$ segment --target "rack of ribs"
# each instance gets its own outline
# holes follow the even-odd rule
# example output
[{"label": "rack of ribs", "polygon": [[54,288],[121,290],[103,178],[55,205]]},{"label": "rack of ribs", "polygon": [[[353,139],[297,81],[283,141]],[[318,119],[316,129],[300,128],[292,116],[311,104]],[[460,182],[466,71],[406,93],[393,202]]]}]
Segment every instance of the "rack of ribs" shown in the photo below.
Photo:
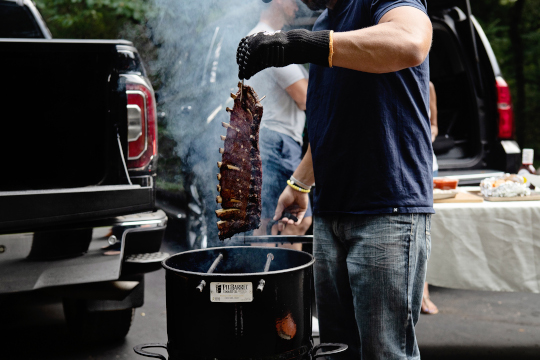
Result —
[{"label": "rack of ribs", "polygon": [[221,205],[221,209],[216,210],[216,214],[220,220],[217,223],[220,241],[229,238],[235,234],[259,228],[261,215],[261,203],[262,169],[259,147],[259,129],[262,116],[263,108],[253,88],[239,83],[239,89],[237,93],[230,96],[234,99],[234,107],[225,109],[230,113],[230,123],[221,123],[226,129],[226,136],[221,136],[225,146],[218,151],[222,154],[222,161],[217,163],[220,171],[217,175],[219,182],[217,189],[219,193],[216,199],[217,203]]}]

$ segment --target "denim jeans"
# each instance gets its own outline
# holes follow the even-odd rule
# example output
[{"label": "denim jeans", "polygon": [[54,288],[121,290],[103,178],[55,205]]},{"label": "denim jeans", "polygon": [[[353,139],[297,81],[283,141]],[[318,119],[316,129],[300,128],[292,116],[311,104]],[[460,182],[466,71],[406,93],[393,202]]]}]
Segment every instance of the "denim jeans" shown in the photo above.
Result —
[{"label": "denim jeans", "polygon": [[[287,181],[301,162],[302,156],[302,147],[289,136],[263,127],[260,130],[260,151],[262,163],[262,219],[273,219],[279,197],[287,185]],[[312,216],[311,206],[309,205],[305,217]]]},{"label": "denim jeans", "polygon": [[415,326],[419,318],[427,262],[431,248],[431,214],[392,214],[370,215],[339,214],[314,217],[314,255],[316,260],[314,268],[317,306],[321,343],[347,343],[349,350],[326,359],[359,359],[368,360],[419,359],[420,355],[415,335]]}]

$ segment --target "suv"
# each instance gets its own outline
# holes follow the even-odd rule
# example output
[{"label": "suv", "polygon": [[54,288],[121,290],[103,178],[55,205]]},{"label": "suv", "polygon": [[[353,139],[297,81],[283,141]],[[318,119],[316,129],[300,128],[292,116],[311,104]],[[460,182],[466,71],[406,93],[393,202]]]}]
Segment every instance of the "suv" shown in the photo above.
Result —
[{"label": "suv", "polygon": [[487,38],[478,22],[471,13],[469,0],[428,0],[428,12],[433,24],[433,43],[430,55],[431,80],[434,84],[437,94],[439,135],[433,145],[439,164],[439,175],[458,177],[462,185],[475,184],[492,173],[516,172],[521,163],[520,148],[514,140],[514,120],[509,88],[502,75],[495,56]]},{"label": "suv", "polygon": [[86,341],[122,338],[129,332],[134,308],[144,305],[144,273],[160,269],[160,261],[167,257],[160,249],[167,221],[166,213],[155,208],[155,172],[157,156],[157,124],[154,93],[138,54],[132,43],[122,40],[54,40],[32,2],[28,0],[0,0],[0,67],[3,71],[0,95],[3,106],[3,115],[0,119],[3,135],[0,151],[3,155],[3,170],[0,179],[0,300],[38,292],[57,295],[62,298],[67,322],[75,336]]}]

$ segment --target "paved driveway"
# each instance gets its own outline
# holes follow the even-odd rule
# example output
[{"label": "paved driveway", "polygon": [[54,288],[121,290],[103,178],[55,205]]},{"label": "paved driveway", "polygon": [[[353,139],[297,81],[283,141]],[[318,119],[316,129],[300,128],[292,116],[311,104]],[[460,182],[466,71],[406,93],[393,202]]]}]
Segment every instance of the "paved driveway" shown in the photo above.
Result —
[{"label": "paved driveway", "polygon": [[[540,358],[540,295],[517,293],[499,293],[455,290],[432,287],[431,296],[441,311],[438,315],[422,315],[417,331],[423,360],[472,359],[508,360],[513,359],[527,360]],[[32,360],[91,360],[143,359],[132,352],[133,346],[141,343],[166,342],[165,289],[164,269],[147,275],[145,305],[137,310],[131,330],[124,341],[95,346],[80,346],[72,342],[64,322],[61,303],[57,299],[31,298],[14,298],[1,301],[0,327],[2,343],[0,359],[5,360],[19,359]]]}]

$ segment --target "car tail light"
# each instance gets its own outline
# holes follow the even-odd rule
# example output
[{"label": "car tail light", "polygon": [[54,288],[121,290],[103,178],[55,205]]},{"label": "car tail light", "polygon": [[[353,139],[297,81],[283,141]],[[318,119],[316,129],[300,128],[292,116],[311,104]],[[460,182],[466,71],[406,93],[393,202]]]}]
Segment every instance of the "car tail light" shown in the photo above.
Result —
[{"label": "car tail light", "polygon": [[496,85],[498,97],[497,103],[499,118],[499,139],[512,139],[514,135],[514,117],[512,104],[510,90],[505,80],[501,77],[496,77]]},{"label": "car tail light", "polygon": [[137,169],[147,167],[157,153],[157,123],[155,99],[152,90],[143,85],[137,84],[126,84],[127,99],[128,129],[128,158],[127,165],[129,169]]}]

